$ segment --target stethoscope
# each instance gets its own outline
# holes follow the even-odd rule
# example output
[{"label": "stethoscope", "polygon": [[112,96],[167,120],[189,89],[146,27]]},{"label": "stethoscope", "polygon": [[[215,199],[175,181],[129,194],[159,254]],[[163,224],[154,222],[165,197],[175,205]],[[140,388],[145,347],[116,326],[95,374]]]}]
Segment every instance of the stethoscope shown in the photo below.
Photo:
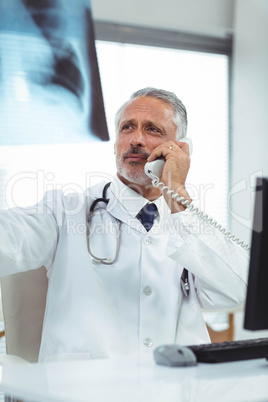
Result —
[{"label": "stethoscope", "polygon": [[101,198],[97,198],[92,204],[90,208],[89,213],[87,227],[87,241],[88,251],[94,262],[98,264],[111,265],[113,265],[117,260],[119,256],[120,247],[121,243],[121,228],[122,222],[118,220],[119,224],[118,229],[118,236],[116,236],[117,240],[115,256],[113,259],[110,257],[100,258],[93,254],[90,247],[90,227],[91,223],[95,210],[96,206],[101,202],[106,204],[106,207],[109,201],[107,197],[107,191],[111,183],[111,181],[104,186]]},{"label": "stethoscope", "polygon": [[[117,220],[119,224],[118,227],[118,236],[116,236],[117,240],[116,249],[115,255],[113,259],[110,257],[100,258],[93,254],[90,247],[90,227],[93,216],[94,215],[96,206],[101,202],[107,205],[110,199],[107,196],[107,191],[111,183],[111,181],[104,186],[102,193],[102,197],[96,199],[92,204],[89,211],[87,226],[87,243],[88,251],[91,257],[95,263],[100,264],[108,265],[112,265],[118,260],[121,242],[121,230],[122,222],[119,220]],[[180,282],[183,293],[185,296],[189,296],[190,289],[188,279],[188,270],[184,267],[180,280]]]}]

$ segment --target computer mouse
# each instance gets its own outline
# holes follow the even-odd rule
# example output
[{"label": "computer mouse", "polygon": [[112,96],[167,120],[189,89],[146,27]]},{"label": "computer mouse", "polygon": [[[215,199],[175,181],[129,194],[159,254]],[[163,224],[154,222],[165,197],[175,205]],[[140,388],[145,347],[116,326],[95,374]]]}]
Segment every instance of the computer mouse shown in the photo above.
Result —
[{"label": "computer mouse", "polygon": [[198,363],[195,355],[191,349],[175,344],[170,345],[166,345],[160,346],[154,350],[154,358],[156,363],[162,365],[173,367],[179,367],[194,366]]}]

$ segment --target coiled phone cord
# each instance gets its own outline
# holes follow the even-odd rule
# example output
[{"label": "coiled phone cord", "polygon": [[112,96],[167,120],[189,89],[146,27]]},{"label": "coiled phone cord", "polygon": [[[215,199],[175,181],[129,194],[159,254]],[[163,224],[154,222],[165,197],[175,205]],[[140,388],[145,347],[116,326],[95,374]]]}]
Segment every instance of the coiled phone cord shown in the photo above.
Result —
[{"label": "coiled phone cord", "polygon": [[181,197],[162,182],[160,182],[159,178],[152,173],[150,175],[155,177],[152,180],[152,185],[156,188],[160,187],[162,193],[165,189],[167,195],[169,195],[179,203],[197,215],[201,219],[206,223],[208,223],[214,227],[218,230],[224,235],[231,240],[249,252],[250,248],[249,245],[245,243],[238,238],[220,224],[215,220],[209,216],[209,215],[202,211],[192,203],[191,203],[183,197]]}]

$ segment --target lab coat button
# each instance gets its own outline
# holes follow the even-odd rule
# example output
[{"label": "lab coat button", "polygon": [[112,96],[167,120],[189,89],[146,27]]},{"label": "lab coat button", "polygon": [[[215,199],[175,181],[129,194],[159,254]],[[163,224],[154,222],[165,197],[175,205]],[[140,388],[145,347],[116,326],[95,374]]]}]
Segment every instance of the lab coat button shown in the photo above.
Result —
[{"label": "lab coat button", "polygon": [[151,290],[150,286],[145,286],[143,290],[143,291],[146,296],[150,296],[152,293],[152,288]]},{"label": "lab coat button", "polygon": [[151,241],[149,237],[146,237],[144,240],[144,244],[146,245],[150,245],[151,243]]},{"label": "lab coat button", "polygon": [[151,339],[149,338],[145,338],[143,342],[145,346],[149,348],[153,346],[153,343]]}]

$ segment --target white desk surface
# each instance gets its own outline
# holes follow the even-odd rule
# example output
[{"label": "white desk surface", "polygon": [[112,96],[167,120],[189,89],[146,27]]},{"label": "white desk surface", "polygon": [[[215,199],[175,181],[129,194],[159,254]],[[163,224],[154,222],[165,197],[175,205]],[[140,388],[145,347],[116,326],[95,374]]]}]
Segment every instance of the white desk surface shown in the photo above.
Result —
[{"label": "white desk surface", "polygon": [[4,391],[7,395],[11,395],[25,400],[38,402],[63,401],[78,402],[82,401],[93,402],[163,402],[198,401],[212,402],[257,401],[268,401],[268,361],[264,359],[251,360],[231,363],[211,364],[199,364],[195,367],[177,368],[171,368],[156,365],[153,361],[142,365],[130,359],[114,360],[99,359],[99,360],[63,362],[40,364],[31,364],[7,366],[3,366],[0,385],[0,391]]}]

